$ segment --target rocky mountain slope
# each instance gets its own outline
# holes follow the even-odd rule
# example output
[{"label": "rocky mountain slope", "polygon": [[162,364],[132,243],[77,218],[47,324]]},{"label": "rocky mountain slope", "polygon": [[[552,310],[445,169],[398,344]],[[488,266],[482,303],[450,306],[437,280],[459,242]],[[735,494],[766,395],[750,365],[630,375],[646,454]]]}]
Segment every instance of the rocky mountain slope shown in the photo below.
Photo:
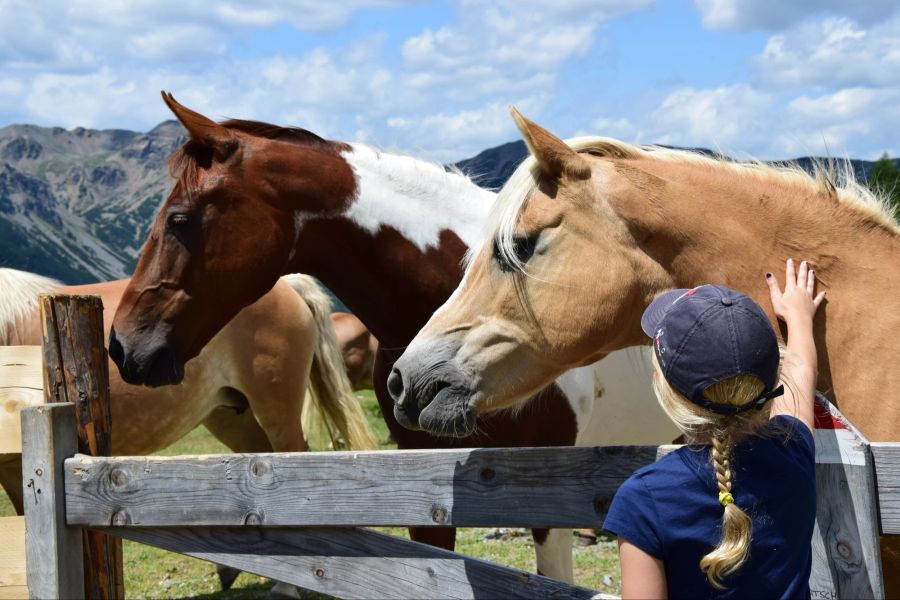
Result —
[{"label": "rocky mountain slope", "polygon": [[124,277],[132,270],[155,213],[168,191],[167,159],[184,140],[184,131],[178,123],[170,120],[146,133],[112,130],[45,128],[29,125],[14,125],[0,129],[0,265],[41,273],[72,284]]},{"label": "rocky mountain slope", "polygon": [[[168,156],[184,142],[185,132],[177,121],[166,121],[147,133],[118,130],[44,128],[31,125],[13,125],[0,129],[0,266],[17,268],[50,276],[68,283],[83,283],[125,277],[132,271],[155,214],[171,186],[167,168]],[[526,154],[524,142],[516,141],[487,150],[455,164],[485,188],[499,189]],[[859,177],[866,180],[874,163],[866,161],[852,161]],[[802,166],[809,168],[812,159],[803,158],[796,161]]]}]

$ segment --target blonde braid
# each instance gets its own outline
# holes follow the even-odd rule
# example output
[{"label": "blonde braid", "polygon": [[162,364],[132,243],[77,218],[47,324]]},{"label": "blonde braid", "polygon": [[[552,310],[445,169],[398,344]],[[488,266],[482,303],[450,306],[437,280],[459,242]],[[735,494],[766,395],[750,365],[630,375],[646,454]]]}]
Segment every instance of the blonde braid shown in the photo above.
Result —
[{"label": "blonde braid", "polygon": [[724,506],[722,521],[722,538],[717,547],[701,559],[700,568],[705,573],[710,584],[717,589],[725,589],[722,579],[738,570],[748,558],[749,554],[751,534],[751,521],[747,514],[735,504],[731,494],[732,486],[732,474],[730,466],[730,457],[732,444],[730,429],[715,431],[712,437],[711,455],[719,492],[719,500]]},{"label": "blonde braid", "polygon": [[[724,415],[708,411],[691,402],[668,384],[654,351],[651,355],[654,368],[653,385],[662,408],[684,433],[697,440],[711,439],[711,457],[716,478],[720,502],[724,508],[722,520],[722,537],[717,547],[701,559],[700,566],[712,586],[718,589],[725,589],[723,579],[737,571],[749,557],[751,534],[751,521],[748,515],[733,502],[732,487],[731,453],[733,442],[759,430],[760,426],[768,421],[770,401],[762,409],[731,415]],[[759,397],[765,390],[764,381],[752,375],[738,375],[712,384],[702,392],[705,398],[719,404],[740,405]]]}]

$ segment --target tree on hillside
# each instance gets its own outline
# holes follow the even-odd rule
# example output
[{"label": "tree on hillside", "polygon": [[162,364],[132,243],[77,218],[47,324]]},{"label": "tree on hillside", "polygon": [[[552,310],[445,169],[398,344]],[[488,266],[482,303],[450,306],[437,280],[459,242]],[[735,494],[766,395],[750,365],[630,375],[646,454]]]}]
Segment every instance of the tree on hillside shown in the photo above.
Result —
[{"label": "tree on hillside", "polygon": [[884,153],[874,166],[868,180],[868,188],[885,193],[891,201],[891,206],[895,215],[900,216],[900,170],[893,161],[889,158],[887,153]]}]

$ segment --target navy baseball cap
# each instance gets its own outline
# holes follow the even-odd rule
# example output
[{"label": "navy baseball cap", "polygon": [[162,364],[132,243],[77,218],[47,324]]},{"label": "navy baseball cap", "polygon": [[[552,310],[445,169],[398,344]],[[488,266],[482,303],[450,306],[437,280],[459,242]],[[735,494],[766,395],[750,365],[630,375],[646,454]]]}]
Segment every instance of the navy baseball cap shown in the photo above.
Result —
[{"label": "navy baseball cap", "polygon": [[[761,307],[745,294],[720,285],[704,285],[691,289],[678,289],[663,293],[648,306],[641,319],[642,330],[653,340],[653,348],[668,384],[694,403],[716,413],[735,414],[764,405],[766,401],[783,394],[783,385],[776,388],[779,362],[779,349],[774,329]],[[711,402],[702,392],[716,382],[743,374],[756,376],[765,383],[764,394],[743,405],[729,405]]]}]

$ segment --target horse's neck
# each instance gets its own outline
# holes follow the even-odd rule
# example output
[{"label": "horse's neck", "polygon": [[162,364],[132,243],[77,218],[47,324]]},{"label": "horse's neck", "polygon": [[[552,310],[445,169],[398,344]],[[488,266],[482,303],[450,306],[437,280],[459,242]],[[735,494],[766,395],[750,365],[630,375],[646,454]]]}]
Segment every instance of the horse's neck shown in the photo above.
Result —
[{"label": "horse's neck", "polygon": [[[636,179],[633,173],[627,175],[633,186],[617,200],[616,212],[622,216],[644,249],[670,276],[669,284],[684,287],[709,282],[721,283],[766,291],[763,278],[766,271],[782,274],[785,258],[808,259],[815,265],[818,277],[829,293],[850,294],[864,282],[882,289],[900,284],[893,275],[900,255],[900,237],[895,229],[881,225],[845,201],[838,201],[824,189],[804,181],[796,181],[773,174],[738,173],[725,167],[698,166],[689,164],[653,165],[653,161],[646,161],[644,175],[654,178],[656,183]],[[860,296],[873,297],[871,289],[859,290]]]},{"label": "horse's neck", "polygon": [[773,320],[764,274],[773,271],[783,283],[785,259],[810,260],[829,299],[814,324],[819,352],[819,386],[837,400],[868,436],[884,436],[878,421],[889,422],[894,434],[899,433],[893,423],[900,423],[900,402],[862,409],[867,398],[882,398],[900,385],[900,377],[893,372],[874,374],[871,369],[889,348],[896,348],[895,338],[900,332],[900,317],[893,300],[900,295],[900,280],[896,273],[900,258],[900,238],[895,231],[809,182],[795,182],[774,176],[751,176],[728,171],[701,174],[695,167],[681,165],[655,174],[663,184],[647,198],[647,181],[640,182],[618,207],[651,260],[645,274],[660,287],[690,287],[704,283],[721,283],[746,292],[768,311]]},{"label": "horse's neck", "polygon": [[343,215],[374,235],[384,226],[395,229],[424,252],[438,244],[440,231],[451,230],[470,247],[479,243],[494,194],[479,187],[461,174],[449,171],[439,165],[409,157],[379,152],[361,144],[351,144],[343,156],[353,169],[356,176],[357,197]]},{"label": "horse's neck", "polygon": [[469,245],[477,243],[494,195],[476,186],[464,176],[446,171],[440,166],[405,157],[376,152],[366,146],[353,145],[343,154],[357,177],[357,195],[340,214],[309,220],[303,224],[292,268],[318,276],[356,314],[384,345],[400,346],[407,343],[455,288],[462,275],[460,263]]}]

